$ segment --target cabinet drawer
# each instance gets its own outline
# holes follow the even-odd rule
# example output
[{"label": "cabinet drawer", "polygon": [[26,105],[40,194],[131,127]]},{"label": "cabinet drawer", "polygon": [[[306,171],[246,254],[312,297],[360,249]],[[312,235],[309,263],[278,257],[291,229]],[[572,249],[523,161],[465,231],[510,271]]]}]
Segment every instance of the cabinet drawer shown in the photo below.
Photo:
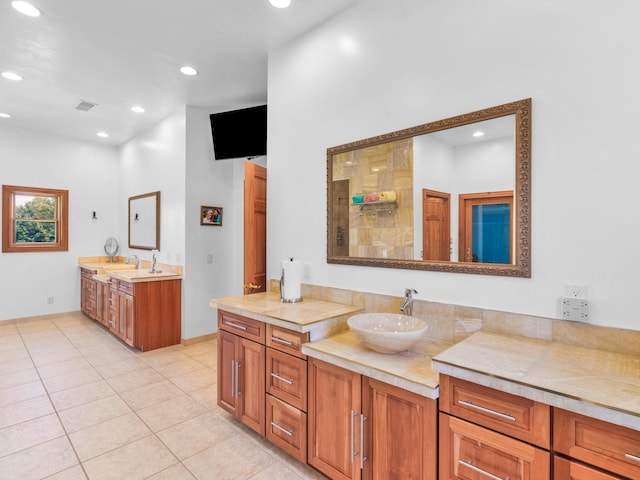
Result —
[{"label": "cabinet drawer", "polygon": [[132,283],[126,282],[119,280],[117,284],[117,290],[120,292],[133,296],[135,287]]},{"label": "cabinet drawer", "polygon": [[267,330],[266,345],[272,348],[302,358],[306,358],[306,355],[302,354],[301,349],[302,344],[309,341],[309,333],[303,333],[297,332],[281,327],[273,325],[267,325]]},{"label": "cabinet drawer", "polygon": [[267,348],[266,359],[266,384],[268,393],[302,410],[307,411],[307,361],[269,348]]},{"label": "cabinet drawer", "polygon": [[606,422],[556,408],[554,412],[554,446],[555,450],[571,457],[620,475],[631,478],[640,478],[640,431],[633,430]]},{"label": "cabinet drawer", "polygon": [[590,467],[561,457],[555,456],[554,461],[554,480],[620,480],[620,477],[614,476],[607,473],[596,470]]},{"label": "cabinet drawer", "polygon": [[218,312],[218,328],[235,334],[236,335],[249,339],[264,345],[265,343],[265,324],[262,322],[224,311],[220,310]]},{"label": "cabinet drawer", "polygon": [[307,432],[306,428],[307,422],[307,417],[305,413],[267,394],[266,399],[266,435],[267,439],[282,449],[302,462],[306,464],[307,454]]},{"label": "cabinet drawer", "polygon": [[492,429],[505,434],[537,445],[546,449],[550,449],[550,411],[551,407],[531,400],[466,381],[440,374],[440,409],[446,412]]},{"label": "cabinet drawer", "polygon": [[453,479],[468,479],[495,478],[515,480],[534,479],[550,479],[550,454],[546,451],[522,441],[511,438],[488,429],[448,415],[440,412],[440,478]]}]

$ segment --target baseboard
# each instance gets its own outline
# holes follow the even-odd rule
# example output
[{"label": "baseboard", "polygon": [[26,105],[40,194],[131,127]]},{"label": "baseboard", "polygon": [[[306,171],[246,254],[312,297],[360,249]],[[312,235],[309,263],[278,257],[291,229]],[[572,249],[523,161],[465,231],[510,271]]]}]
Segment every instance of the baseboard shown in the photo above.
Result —
[{"label": "baseboard", "polygon": [[215,333],[209,334],[201,336],[185,339],[183,338],[180,343],[184,346],[188,346],[206,341],[213,340],[217,339],[217,332]]}]

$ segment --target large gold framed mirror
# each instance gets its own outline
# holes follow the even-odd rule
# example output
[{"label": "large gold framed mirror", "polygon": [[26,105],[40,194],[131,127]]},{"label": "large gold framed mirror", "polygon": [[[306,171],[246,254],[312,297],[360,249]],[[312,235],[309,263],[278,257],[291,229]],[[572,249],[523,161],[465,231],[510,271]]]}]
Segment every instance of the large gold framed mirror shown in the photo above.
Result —
[{"label": "large gold framed mirror", "polygon": [[129,197],[128,202],[128,242],[129,248],[148,250],[160,250],[160,191],[145,194]]},{"label": "large gold framed mirror", "polygon": [[530,277],[531,155],[531,99],[525,99],[330,148],[327,152],[327,263],[521,277]]}]

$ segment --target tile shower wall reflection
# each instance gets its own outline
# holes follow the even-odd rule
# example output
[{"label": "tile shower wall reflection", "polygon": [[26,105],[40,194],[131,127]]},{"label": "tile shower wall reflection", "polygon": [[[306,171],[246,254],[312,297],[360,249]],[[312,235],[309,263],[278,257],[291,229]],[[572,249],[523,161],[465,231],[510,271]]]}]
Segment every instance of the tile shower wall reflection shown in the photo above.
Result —
[{"label": "tile shower wall reflection", "polygon": [[[348,243],[348,255],[354,257],[413,259],[413,142],[411,138],[356,150],[334,156],[332,177],[335,185],[345,182],[349,183],[342,191],[349,193],[339,200],[341,205],[333,212],[340,238],[335,239],[336,245]],[[353,203],[353,197],[373,194],[378,195],[383,192],[394,192],[395,202],[384,203],[380,201]]]}]

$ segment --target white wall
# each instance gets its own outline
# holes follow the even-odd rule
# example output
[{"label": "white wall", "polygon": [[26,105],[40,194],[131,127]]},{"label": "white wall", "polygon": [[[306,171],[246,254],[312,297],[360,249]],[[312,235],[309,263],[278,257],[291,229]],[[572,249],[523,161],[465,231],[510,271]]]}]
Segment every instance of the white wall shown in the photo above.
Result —
[{"label": "white wall", "polygon": [[[418,289],[418,298],[548,317],[559,316],[559,300],[566,282],[590,285],[593,323],[639,330],[640,323],[634,302],[640,286],[635,268],[640,262],[638,206],[640,199],[636,107],[640,102],[640,89],[636,88],[640,65],[635,60],[640,44],[635,23],[640,13],[640,4],[631,0],[616,1],[615,9],[603,2],[568,0],[561,2],[547,0],[503,1],[447,0],[368,0],[357,5],[290,45],[269,55],[269,86],[268,277],[277,277],[279,260],[292,255],[310,264],[309,282],[400,296],[406,286]],[[326,151],[328,147],[529,97],[533,98],[532,167],[532,278],[524,279],[332,265],[326,264]]]},{"label": "white wall", "polygon": [[[119,152],[119,170],[118,183],[120,187],[117,204],[120,242],[122,255],[137,254],[141,259],[152,260],[151,250],[128,249],[128,197],[158,191],[161,195],[160,246],[158,258],[158,262],[184,265],[184,276],[188,276],[188,270],[185,264],[186,238],[185,200],[186,196],[186,108],[182,107],[152,128],[120,147]],[[188,323],[185,318],[185,289],[183,280],[183,315],[182,328],[183,338]]]},{"label": "white wall", "polygon": [[[243,160],[215,160],[208,111],[192,107],[187,107],[187,155],[186,176],[187,180],[186,217],[186,266],[188,273],[184,280],[185,300],[185,320],[183,324],[183,338],[193,338],[217,331],[217,312],[208,305],[211,299],[242,294],[243,242],[243,198],[242,194],[243,178]],[[201,226],[199,216],[200,206],[215,206],[223,208],[223,226]],[[213,260],[207,264],[208,255]]]},{"label": "white wall", "polygon": [[[79,256],[104,255],[103,245],[108,237],[117,236],[117,212],[116,208],[118,196],[118,156],[115,148],[17,128],[0,124],[0,184],[69,190],[69,251],[62,252],[0,253],[0,320],[79,310],[79,275],[77,260]],[[54,304],[48,304],[47,297],[54,297]],[[97,220],[90,219],[96,210]]]}]

